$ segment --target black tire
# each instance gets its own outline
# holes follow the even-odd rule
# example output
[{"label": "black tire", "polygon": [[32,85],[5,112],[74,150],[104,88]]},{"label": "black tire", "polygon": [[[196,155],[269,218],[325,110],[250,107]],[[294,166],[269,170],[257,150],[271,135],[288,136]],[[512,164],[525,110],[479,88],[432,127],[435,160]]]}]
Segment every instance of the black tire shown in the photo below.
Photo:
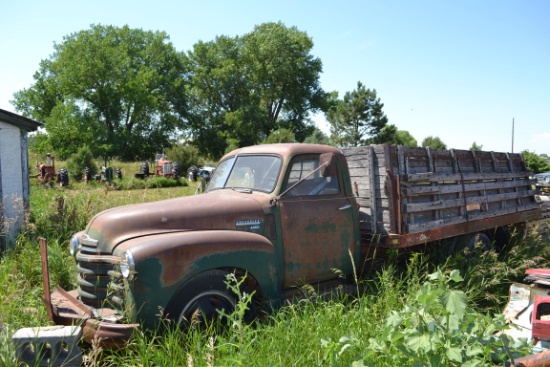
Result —
[{"label": "black tire", "polygon": [[[234,311],[238,302],[237,295],[227,288],[225,283],[228,272],[221,270],[210,270],[197,275],[188,281],[179,292],[175,295],[166,309],[166,317],[176,322],[176,324],[185,329],[192,325],[198,324],[203,327],[219,320],[222,325],[227,325],[227,318],[220,318],[219,311],[223,310],[228,315]],[[245,321],[250,321],[256,317],[256,307],[252,301],[245,317]]]},{"label": "black tire", "polygon": [[191,182],[192,181],[196,181],[197,177],[198,168],[197,167],[193,165],[187,169],[187,180]]},{"label": "black tire", "polygon": [[177,180],[180,176],[181,175],[181,171],[180,167],[178,163],[174,162],[173,165],[172,169],[173,173],[173,178]]},{"label": "black tire", "polygon": [[118,180],[122,179],[122,173],[120,168],[119,167],[115,167],[115,172],[117,179],[120,179]]},{"label": "black tire", "polygon": [[63,168],[59,170],[59,178],[60,186],[68,186],[69,182],[69,178],[68,173],[66,169]]},{"label": "black tire", "polygon": [[489,251],[492,247],[492,243],[490,239],[485,233],[479,232],[480,233],[472,234],[469,238],[468,243],[468,247],[470,251],[474,251],[478,245],[483,251]]},{"label": "black tire", "polygon": [[144,177],[148,177],[150,172],[149,169],[149,164],[146,162],[142,162],[140,170],[140,173],[144,175]]},{"label": "black tire", "polygon": [[86,182],[90,182],[92,181],[92,177],[91,170],[89,167],[85,167],[84,174],[84,178]]}]

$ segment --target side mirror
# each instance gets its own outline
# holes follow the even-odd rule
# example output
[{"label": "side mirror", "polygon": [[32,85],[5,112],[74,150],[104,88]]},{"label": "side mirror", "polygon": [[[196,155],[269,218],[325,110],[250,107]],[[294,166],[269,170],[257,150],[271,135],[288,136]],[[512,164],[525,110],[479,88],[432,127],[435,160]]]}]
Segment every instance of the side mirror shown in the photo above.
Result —
[{"label": "side mirror", "polygon": [[324,153],[320,155],[320,165],[321,175],[324,177],[328,177],[337,175],[337,159],[334,153]]}]

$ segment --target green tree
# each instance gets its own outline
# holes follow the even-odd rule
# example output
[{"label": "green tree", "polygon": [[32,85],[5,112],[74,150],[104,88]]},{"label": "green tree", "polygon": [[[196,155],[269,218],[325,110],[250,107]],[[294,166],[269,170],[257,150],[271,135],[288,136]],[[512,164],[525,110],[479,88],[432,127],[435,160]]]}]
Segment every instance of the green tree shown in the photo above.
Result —
[{"label": "green tree", "polygon": [[438,137],[431,136],[427,136],[422,142],[421,146],[424,147],[429,147],[433,149],[439,149],[443,150],[447,148],[446,144]]},{"label": "green tree", "polygon": [[146,158],[152,156],[159,146],[169,146],[169,139],[183,123],[187,111],[186,90],[186,68],[185,55],[176,51],[164,32],[149,32],[125,26],[121,28],[110,26],[92,25],[91,29],[78,32],[65,37],[62,43],[54,45],[54,52],[49,59],[41,61],[39,69],[34,75],[35,83],[28,89],[21,90],[15,94],[15,108],[26,115],[45,122],[45,126],[54,149],[58,150],[61,159],[75,152],[81,146],[88,143],[94,155],[102,154],[106,160],[114,155],[123,159]]},{"label": "green tree", "polygon": [[296,140],[293,132],[289,130],[284,128],[279,129],[271,132],[268,136],[263,142],[263,144],[286,143],[292,143],[296,142]]},{"label": "green tree", "polygon": [[192,72],[190,92],[190,100],[192,104],[192,113],[189,119],[189,128],[193,138],[193,143],[212,158],[217,158],[229,149],[260,143],[273,131],[284,128],[292,131],[299,142],[313,132],[313,126],[308,120],[309,114],[323,108],[325,95],[320,86],[319,79],[322,68],[321,61],[310,54],[313,44],[312,39],[295,27],[287,28],[281,22],[260,24],[252,32],[240,37],[219,36],[212,42],[198,42],[188,54]]},{"label": "green tree", "polygon": [[77,152],[70,157],[67,162],[67,168],[69,173],[72,178],[78,181],[83,179],[84,172],[85,169],[87,166],[90,170],[92,176],[98,172],[97,167],[93,159],[92,151],[85,145],[80,147]]},{"label": "green tree", "polygon": [[204,158],[200,157],[198,149],[196,147],[189,144],[181,143],[176,143],[166,150],[166,157],[171,160],[178,163],[181,166],[182,172],[193,165],[197,165],[198,166],[203,165]]},{"label": "green tree", "polygon": [[523,150],[522,153],[528,170],[532,171],[536,174],[537,173],[541,173],[550,171],[550,164],[545,159],[533,152],[527,150]]},{"label": "green tree", "polygon": [[405,146],[416,147],[418,146],[417,140],[407,131],[405,130],[397,130],[396,136],[397,144]]},{"label": "green tree", "polygon": [[396,126],[392,124],[389,124],[384,127],[376,137],[369,139],[368,144],[378,144],[389,143],[397,145],[416,147],[418,144],[416,140],[408,131],[402,130],[398,130]]},{"label": "green tree", "polygon": [[[380,135],[387,124],[388,120],[382,109],[384,105],[377,96],[376,90],[367,89],[361,82],[357,82],[357,89],[351,92],[347,92],[342,100],[337,100],[330,108],[327,113],[327,119],[331,126],[331,138],[337,145],[342,147],[357,146],[366,144],[370,141],[375,141],[382,138]],[[391,126],[386,132],[388,136],[395,132]]]},{"label": "green tree", "polygon": [[481,151],[483,149],[483,145],[479,145],[475,142],[473,142],[472,145],[469,150],[474,151]]},{"label": "green tree", "polygon": [[306,138],[303,142],[303,143],[314,144],[320,144],[329,145],[331,144],[330,140],[327,135],[323,133],[324,132],[317,128],[315,128],[312,134]]},{"label": "green tree", "polygon": [[390,143],[397,144],[397,131],[398,131],[396,126],[392,124],[388,124],[383,127],[377,135],[373,137],[366,140],[365,143],[368,144],[379,144]]}]

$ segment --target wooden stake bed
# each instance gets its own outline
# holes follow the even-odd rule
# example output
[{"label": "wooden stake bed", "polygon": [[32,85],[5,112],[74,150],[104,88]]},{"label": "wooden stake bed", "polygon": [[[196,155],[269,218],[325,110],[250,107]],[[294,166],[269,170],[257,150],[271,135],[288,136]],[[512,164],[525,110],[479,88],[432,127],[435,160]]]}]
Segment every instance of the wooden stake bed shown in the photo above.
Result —
[{"label": "wooden stake bed", "polygon": [[434,150],[429,148],[407,147],[385,144],[343,149],[348,162],[353,190],[360,205],[360,218],[363,237],[371,239],[389,247],[406,247],[477,231],[481,231],[540,218],[540,206],[535,199],[534,182],[531,178],[521,154],[458,150]]}]

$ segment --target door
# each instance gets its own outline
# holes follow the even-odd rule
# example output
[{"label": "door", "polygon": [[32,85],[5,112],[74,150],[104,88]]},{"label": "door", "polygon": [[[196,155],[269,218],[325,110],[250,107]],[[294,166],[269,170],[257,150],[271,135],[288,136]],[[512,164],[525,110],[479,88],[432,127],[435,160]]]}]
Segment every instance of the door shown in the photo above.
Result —
[{"label": "door", "polygon": [[354,240],[353,205],[345,196],[342,183],[340,164],[335,175],[326,177],[322,176],[320,170],[308,176],[313,171],[319,166],[319,156],[306,155],[294,157],[290,165],[291,169],[287,174],[284,187],[288,189],[297,184],[282,196],[279,202],[281,215],[284,256],[284,273],[283,288],[331,279],[339,277],[335,270],[340,270],[346,274],[350,274],[352,270],[351,257],[354,252]]}]

